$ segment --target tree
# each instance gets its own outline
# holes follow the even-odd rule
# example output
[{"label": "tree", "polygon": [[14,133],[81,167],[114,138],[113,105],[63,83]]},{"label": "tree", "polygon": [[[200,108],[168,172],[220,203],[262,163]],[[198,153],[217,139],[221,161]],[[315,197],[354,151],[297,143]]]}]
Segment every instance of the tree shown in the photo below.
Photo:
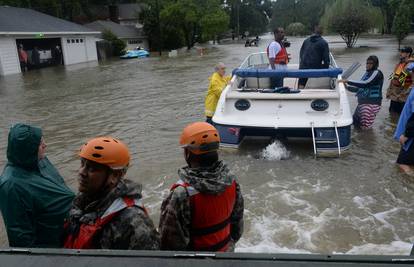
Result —
[{"label": "tree", "polygon": [[230,26],[237,35],[241,34],[247,31],[251,34],[256,35],[260,34],[267,31],[267,27],[269,23],[269,18],[272,12],[271,5],[272,5],[270,0],[243,0],[245,1],[237,0],[229,0],[227,3],[231,9],[227,12],[230,14]]},{"label": "tree", "polygon": [[308,32],[306,28],[302,23],[298,22],[289,24],[286,30],[286,34],[289,35],[293,36],[304,35]]},{"label": "tree", "polygon": [[361,33],[365,32],[374,27],[383,24],[374,19],[378,19],[378,13],[380,13],[379,9],[371,6],[370,4],[363,0],[337,0],[331,5],[326,7],[324,15],[321,20],[323,26],[329,31],[339,33],[342,38],[346,43],[347,47],[352,48],[358,39]]},{"label": "tree", "polygon": [[219,34],[224,32],[228,29],[229,21],[229,17],[225,11],[220,9],[216,9],[215,11],[211,11],[204,15],[200,21],[201,30],[202,34],[203,40],[217,40]]},{"label": "tree", "polygon": [[411,29],[412,13],[411,7],[412,8],[414,8],[414,6],[411,2],[410,0],[403,0],[400,4],[396,12],[393,23],[392,28],[392,32],[396,37],[398,41],[398,47],[400,50],[401,42],[409,33]]},{"label": "tree", "polygon": [[200,18],[197,12],[197,7],[192,0],[177,0],[176,2],[172,2],[167,4],[161,12],[160,16],[162,23],[176,29],[177,35],[181,35],[184,39],[188,50],[189,49],[194,46],[198,23]]},{"label": "tree", "polygon": [[278,27],[282,27],[286,28],[290,24],[298,22],[303,24],[308,32],[313,31],[314,26],[318,24],[320,19],[323,15],[324,9],[327,4],[331,4],[334,0],[279,0],[274,3],[272,14],[272,19],[270,25],[272,30]]},{"label": "tree", "polygon": [[112,46],[112,49],[113,55],[118,56],[119,56],[125,53],[126,43],[122,40],[120,39],[114,34],[110,31],[108,30],[104,30],[102,33],[102,38],[105,40],[110,42]]}]

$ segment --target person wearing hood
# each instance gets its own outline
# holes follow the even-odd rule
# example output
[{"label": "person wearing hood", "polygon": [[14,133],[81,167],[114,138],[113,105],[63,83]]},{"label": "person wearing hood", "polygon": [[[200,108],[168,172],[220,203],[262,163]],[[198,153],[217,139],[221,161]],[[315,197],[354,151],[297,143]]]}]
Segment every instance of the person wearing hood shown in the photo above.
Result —
[{"label": "person wearing hood", "polygon": [[63,229],[64,221],[68,215],[74,195],[72,191],[68,188],[59,173],[45,155],[46,147],[41,128],[19,123],[11,127],[8,137],[7,158],[7,163],[0,177],[0,208],[6,228],[10,247],[39,247],[58,248],[63,246]]},{"label": "person wearing hood", "polygon": [[390,113],[400,114],[401,113],[407,98],[410,93],[410,89],[413,81],[410,75],[405,71],[407,66],[410,62],[414,62],[414,58],[411,58],[413,51],[411,47],[407,46],[400,49],[400,59],[399,63],[395,66],[394,71],[390,78],[390,83],[386,95],[387,99],[390,99],[390,103],[389,110]]},{"label": "person wearing hood", "polygon": [[184,150],[184,156],[188,166],[181,168],[178,172],[179,180],[171,187],[169,195],[162,203],[159,227],[161,238],[161,249],[166,250],[195,251],[234,251],[235,244],[240,238],[243,232],[243,222],[244,202],[239,185],[235,177],[224,163],[218,159],[218,151],[220,140],[217,130],[211,125],[205,122],[197,122],[186,126],[181,135],[180,143]]},{"label": "person wearing hood", "polygon": [[[323,37],[322,39],[323,30],[322,26],[316,25],[314,28],[314,33],[304,41],[301,47],[300,52],[300,58],[299,69],[324,69],[329,68],[330,63],[329,48],[327,41]],[[300,78],[298,82],[298,88],[303,89],[306,85],[308,78]]]},{"label": "person wearing hood", "polygon": [[353,123],[357,128],[368,129],[372,127],[377,113],[381,110],[382,94],[382,89],[384,78],[383,73],[378,69],[379,65],[379,59],[374,55],[370,55],[366,61],[366,71],[360,81],[346,80],[341,80],[337,82],[344,82],[346,86],[346,89],[354,93],[358,99],[358,104],[353,116]]},{"label": "person wearing hood", "polygon": [[[410,93],[399,118],[398,124],[395,132],[394,137],[401,145],[401,149],[397,159],[397,163],[402,171],[410,175],[414,175],[414,148],[413,144],[414,138],[414,89],[413,91],[414,85],[412,84],[410,89]],[[405,71],[410,74],[412,80],[414,80],[414,62],[406,66]]]},{"label": "person wearing hood", "polygon": [[130,155],[127,146],[117,139],[110,137],[100,137],[90,140],[82,146],[79,153],[81,164],[78,172],[79,176],[79,193],[74,200],[70,215],[65,227],[65,238],[64,247],[72,249],[107,249],[130,250],[159,250],[159,235],[142,202],[142,186],[124,178],[129,165]]},{"label": "person wearing hood", "polygon": [[226,69],[225,64],[220,62],[214,67],[215,71],[209,78],[210,83],[209,84],[208,90],[205,101],[205,110],[206,122],[213,123],[212,118],[215,112],[217,105],[218,101],[223,90],[229,83],[232,77],[225,75]]}]

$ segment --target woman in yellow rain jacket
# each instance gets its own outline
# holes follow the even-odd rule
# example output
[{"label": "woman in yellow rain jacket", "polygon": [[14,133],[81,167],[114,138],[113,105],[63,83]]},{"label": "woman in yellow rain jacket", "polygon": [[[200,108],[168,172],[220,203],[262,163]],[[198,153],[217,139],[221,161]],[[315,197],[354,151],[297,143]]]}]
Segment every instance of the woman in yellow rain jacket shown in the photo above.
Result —
[{"label": "woman in yellow rain jacket", "polygon": [[205,101],[205,114],[207,118],[205,122],[212,123],[212,118],[214,114],[218,101],[223,90],[230,81],[231,76],[225,76],[225,69],[226,69],[224,64],[220,62],[215,67],[215,71],[209,78],[210,82],[208,90]]}]

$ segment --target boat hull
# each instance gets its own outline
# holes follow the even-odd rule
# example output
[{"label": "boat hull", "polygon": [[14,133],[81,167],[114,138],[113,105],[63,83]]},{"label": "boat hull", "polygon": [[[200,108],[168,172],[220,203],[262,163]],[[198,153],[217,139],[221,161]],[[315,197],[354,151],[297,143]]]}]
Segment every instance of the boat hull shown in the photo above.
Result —
[{"label": "boat hull", "polygon": [[[221,140],[221,146],[226,147],[238,148],[245,137],[250,136],[263,136],[280,139],[287,138],[308,138],[312,143],[312,128],[283,128],[261,127],[252,127],[217,124],[213,124],[219,132]],[[345,150],[349,148],[351,143],[351,125],[341,127],[337,127],[340,146],[341,150]],[[335,140],[336,138],[335,127],[324,127],[314,129],[316,138],[330,140]],[[320,143],[318,149],[322,152],[331,153],[329,152],[337,153],[338,149],[338,145],[337,142],[327,142],[323,143]]]}]

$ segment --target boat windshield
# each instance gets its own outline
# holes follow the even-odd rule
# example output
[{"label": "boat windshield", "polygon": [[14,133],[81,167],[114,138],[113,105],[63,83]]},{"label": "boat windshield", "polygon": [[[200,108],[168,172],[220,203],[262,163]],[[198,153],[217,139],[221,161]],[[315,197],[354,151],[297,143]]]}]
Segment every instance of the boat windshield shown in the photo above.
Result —
[{"label": "boat windshield", "polygon": [[[261,52],[259,53],[253,53],[248,56],[243,62],[240,66],[239,69],[252,68],[260,68],[258,69],[264,68],[268,68],[269,64],[268,58],[266,53],[265,52]],[[338,67],[331,53],[330,54],[330,63],[331,61],[330,67],[334,68]],[[291,66],[297,67],[297,65],[293,65]]]}]

